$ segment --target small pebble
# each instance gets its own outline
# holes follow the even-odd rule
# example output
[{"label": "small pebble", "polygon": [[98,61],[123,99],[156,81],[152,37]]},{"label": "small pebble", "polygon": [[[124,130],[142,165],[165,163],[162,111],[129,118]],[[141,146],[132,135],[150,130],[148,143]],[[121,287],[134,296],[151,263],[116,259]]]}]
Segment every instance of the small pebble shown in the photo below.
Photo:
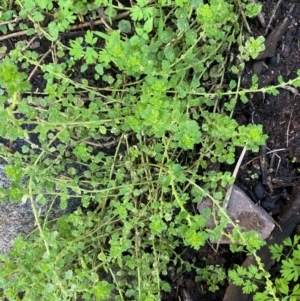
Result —
[{"label": "small pebble", "polygon": [[300,40],[300,28],[298,28],[296,33],[295,38],[298,40]]},{"label": "small pebble", "polygon": [[252,68],[253,74],[254,74],[258,75],[262,73],[263,69],[263,64],[261,60],[257,61],[256,60],[253,64]]},{"label": "small pebble", "polygon": [[261,183],[257,183],[254,188],[254,193],[258,200],[262,200],[266,195],[266,191],[262,184]]},{"label": "small pebble", "polygon": [[273,65],[273,66],[277,64],[277,55],[274,56],[270,58],[268,58],[268,64]]},{"label": "small pebble", "polygon": [[251,200],[255,203],[257,203],[259,201],[255,195],[253,191],[249,190],[248,189],[247,193]]},{"label": "small pebble", "polygon": [[282,193],[282,198],[285,200],[287,200],[289,196],[289,195],[286,189],[284,189]]},{"label": "small pebble", "polygon": [[289,46],[285,45],[284,44],[282,51],[282,55],[285,59],[286,58],[290,55],[291,50]]},{"label": "small pebble", "polygon": [[261,207],[265,209],[267,211],[271,211],[277,208],[276,204],[271,202],[266,201],[262,201],[264,202],[261,202]]},{"label": "small pebble", "polygon": [[262,207],[267,211],[273,215],[276,215],[280,213],[281,207],[280,209],[280,204],[276,202],[272,201],[272,200],[267,198],[267,199],[261,202],[261,207]]}]

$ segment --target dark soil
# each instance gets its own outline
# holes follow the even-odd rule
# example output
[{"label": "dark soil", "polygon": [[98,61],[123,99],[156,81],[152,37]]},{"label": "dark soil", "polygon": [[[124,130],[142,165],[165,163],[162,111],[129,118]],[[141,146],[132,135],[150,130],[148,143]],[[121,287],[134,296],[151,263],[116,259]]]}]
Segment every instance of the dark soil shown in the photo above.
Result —
[{"label": "dark soil", "polygon": [[[299,176],[300,160],[300,97],[296,89],[279,89],[279,94],[275,96],[259,93],[254,94],[247,104],[239,103],[236,108],[234,118],[241,124],[262,124],[265,132],[269,137],[265,146],[259,154],[247,153],[239,172],[236,183],[239,187],[247,191],[253,191],[258,182],[268,194],[261,201],[261,205],[275,218],[284,211],[290,195],[295,188],[295,183]],[[261,87],[278,83],[278,75],[282,76],[284,81],[295,78],[300,67],[300,4],[292,0],[285,0],[279,5],[267,34],[257,18],[248,20],[253,36],[262,35],[266,37],[289,15],[288,24],[275,46],[275,55],[261,59],[259,63],[259,68],[254,70],[259,74],[259,86]],[[220,290],[214,293],[210,292],[205,283],[197,283],[193,280],[195,276],[192,272],[184,271],[177,273],[177,267],[170,266],[165,280],[169,282],[172,288],[171,292],[162,295],[162,300],[169,301],[179,300],[184,301],[203,301],[222,300],[228,283],[224,283]],[[199,267],[203,267],[207,264],[219,264],[229,268],[236,264],[241,264],[245,258],[242,254],[232,254],[227,245],[220,246],[216,252],[213,247],[208,245],[197,251],[187,249],[179,251],[184,259]],[[278,0],[266,0],[263,9],[266,24],[268,24]],[[249,87],[253,73],[253,65],[256,61],[250,61],[246,67],[242,82],[242,87]],[[43,91],[44,87],[43,79],[37,72],[32,81],[35,90]],[[41,45],[41,52],[45,53],[51,47],[47,42]],[[6,41],[8,49],[13,48],[13,43]],[[294,6],[293,11],[289,13],[292,4]],[[88,78],[87,74],[83,75]]]},{"label": "dark soil", "polygon": [[[297,89],[290,87],[286,89],[279,89],[279,94],[276,96],[259,93],[254,94],[249,103],[245,105],[239,104],[235,112],[235,118],[243,123],[263,124],[264,131],[269,137],[264,148],[261,149],[261,153],[255,158],[251,153],[246,158],[239,173],[238,180],[239,184],[245,189],[253,189],[257,183],[262,183],[268,193],[271,197],[281,194],[284,196],[276,200],[278,206],[264,205],[265,209],[275,216],[279,214],[284,208],[287,196],[291,193],[295,182],[299,175],[298,169],[300,162],[300,132],[299,115],[300,110],[299,97]],[[278,76],[282,76],[284,81],[297,77],[297,72],[300,68],[300,55],[299,48],[300,30],[299,19],[300,5],[292,3],[294,1],[283,1],[276,12],[274,20],[267,35],[279,24],[288,16],[288,25],[277,44],[275,56],[263,59],[264,66],[259,74],[259,87],[278,84]],[[264,8],[266,22],[267,24],[277,2],[271,1],[266,1]],[[249,63],[243,78],[243,84],[246,88],[249,84],[249,79],[253,74],[253,66],[257,61]],[[264,34],[266,28],[261,28],[260,23],[253,20],[250,24],[255,36]],[[293,4],[293,12],[288,13]],[[262,160],[266,160],[266,164],[262,166]],[[257,174],[258,178],[253,178],[253,174]]]},{"label": "dark soil", "polygon": [[[236,184],[246,191],[253,191],[257,185],[265,190],[267,194],[261,201],[260,205],[270,213],[275,218],[284,213],[292,192],[296,187],[299,176],[300,160],[300,96],[297,89],[280,89],[277,96],[259,93],[253,94],[247,104],[238,103],[233,117],[241,124],[262,124],[264,131],[269,137],[265,146],[259,154],[247,153],[245,157],[237,178]],[[260,70],[255,69],[256,61],[249,62],[243,75],[242,87],[246,88],[250,86],[252,74],[259,73],[259,87],[278,84],[278,76],[281,75],[284,81],[297,77],[297,72],[300,68],[300,5],[294,1],[282,1],[277,10],[267,34],[258,19],[248,20],[254,38],[261,35],[268,37],[272,31],[288,17],[288,24],[283,32],[279,32],[280,36],[276,45],[271,45],[275,50],[275,55],[260,60]],[[215,293],[210,292],[204,283],[194,283],[189,272],[183,272],[179,277],[170,277],[170,281],[173,285],[172,293],[164,295],[162,300],[204,301],[217,300],[223,300],[228,283]],[[205,259],[211,264],[222,264],[229,269],[234,264],[241,264],[245,258],[241,255],[232,254],[227,246],[221,246],[216,253],[208,246],[199,252],[185,251],[196,257],[196,262],[201,266]],[[264,5],[263,9],[266,25],[269,21],[278,1],[267,0]],[[289,13],[293,4],[293,10]],[[261,163],[265,160],[265,164]]]}]

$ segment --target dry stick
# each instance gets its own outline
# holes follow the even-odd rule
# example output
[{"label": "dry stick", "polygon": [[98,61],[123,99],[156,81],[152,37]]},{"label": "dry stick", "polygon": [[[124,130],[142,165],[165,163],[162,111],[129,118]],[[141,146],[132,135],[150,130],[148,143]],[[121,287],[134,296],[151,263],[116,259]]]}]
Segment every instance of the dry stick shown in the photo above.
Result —
[{"label": "dry stick", "polygon": [[[262,27],[265,28],[266,26],[264,15],[261,11],[257,16],[257,17],[260,22]],[[257,4],[255,0],[252,0],[253,5],[256,5]]]},{"label": "dry stick", "polygon": [[247,31],[251,34],[252,32],[247,21],[245,14],[241,5],[241,4],[240,0],[237,0],[238,5],[240,12],[242,15],[242,17],[244,21]]},{"label": "dry stick", "polygon": [[[232,175],[235,181],[238,172],[246,151],[246,146],[244,146],[244,147],[237,163],[234,170]],[[233,183],[232,185],[230,185],[226,192],[224,204],[223,204],[222,208],[223,208],[225,212],[228,206],[229,202],[233,187]],[[214,248],[211,246],[214,251],[217,252],[219,247],[221,238],[220,239],[217,243],[217,247],[215,248]]]},{"label": "dry stick", "polygon": [[262,145],[260,151],[260,160],[262,176],[262,183],[265,185],[267,185],[267,178],[268,174],[267,169],[267,161],[266,156],[267,154],[266,149],[267,151],[267,147],[266,145]]},{"label": "dry stick", "polygon": [[293,94],[295,95],[293,96],[299,95],[298,90],[295,88],[289,85],[285,85],[287,86],[282,86],[281,88],[291,92]]},{"label": "dry stick", "polygon": [[45,58],[52,50],[52,48],[50,48],[41,58],[38,62],[38,63],[34,68],[30,74],[27,79],[27,81],[31,81],[30,80],[33,76],[37,69],[40,65],[41,63]]},{"label": "dry stick", "polygon": [[[19,37],[27,34],[27,30],[23,30],[23,31],[16,32],[0,37],[0,41],[3,41],[8,39],[13,38]],[[85,22],[85,23],[77,25],[73,25],[70,29],[70,31],[88,27],[90,27],[90,22]],[[130,11],[126,11],[126,12],[121,13],[114,18],[113,21],[121,19],[129,15],[130,13]],[[97,25],[104,24],[103,19],[99,20],[97,20],[92,24]]]},{"label": "dry stick", "polygon": [[[260,158],[261,157],[257,156],[255,157],[249,161],[245,163],[245,164],[241,166],[242,168],[246,166],[252,162]],[[282,149],[278,149],[272,150],[267,152],[267,155],[272,153],[281,151],[285,151],[288,149],[284,148],[280,148]]]},{"label": "dry stick", "polygon": [[36,34],[27,44],[27,45],[22,48],[22,51],[24,51],[29,48],[38,37]]},{"label": "dry stick", "polygon": [[[232,175],[235,181],[238,172],[239,170],[243,159],[246,151],[246,145],[243,149],[238,161],[236,165]],[[225,201],[223,207],[225,209],[227,209],[228,204],[231,194],[233,186],[234,185],[230,185],[230,186],[227,191],[225,198]]]},{"label": "dry stick", "polygon": [[[290,125],[292,117],[296,103],[296,101],[295,101],[293,107],[292,112],[291,112],[289,120],[286,134],[287,137],[286,144],[287,149],[289,145],[289,133]],[[295,95],[294,98],[295,99]]]},{"label": "dry stick", "polygon": [[4,41],[4,40],[17,37],[21,36],[26,35],[27,31],[25,30],[17,32],[11,34],[5,35],[1,37],[0,36],[0,41]]},{"label": "dry stick", "polygon": [[[81,140],[85,143],[89,145],[91,145],[97,147],[102,147],[102,148],[104,147],[109,148],[114,145],[118,143],[119,143],[120,139],[120,137],[117,137],[115,140],[107,142],[101,143],[97,143],[87,140]],[[72,136],[73,139],[77,141],[79,140],[79,138],[75,136]]]},{"label": "dry stick", "polygon": [[12,9],[14,2],[14,0],[10,0],[9,9],[10,11]]},{"label": "dry stick", "polygon": [[[78,25],[73,25],[70,30],[75,30],[87,27],[90,27],[91,23],[90,22],[86,22]],[[121,19],[129,15],[130,13],[130,11],[126,11],[126,12],[121,13],[116,16],[113,20],[114,21]],[[103,19],[102,17],[100,20],[95,20],[97,21],[93,22],[93,25],[97,25],[104,24]]]},{"label": "dry stick", "polygon": [[266,28],[264,36],[265,35],[266,35],[268,31],[275,16],[277,10],[282,1],[283,0],[279,0],[277,3],[275,8],[274,9],[271,17]]},{"label": "dry stick", "polygon": [[266,26],[264,16],[262,12],[260,12],[257,17],[258,17],[258,19],[260,22],[262,27],[265,28]]},{"label": "dry stick", "polygon": [[283,149],[279,149],[271,150],[266,153],[267,155],[273,153],[281,151],[285,151],[287,149],[285,148],[281,148]]},{"label": "dry stick", "polygon": [[15,23],[19,21],[20,19],[20,17],[16,17],[15,19],[9,21],[1,22],[0,25],[1,27],[3,25]]}]

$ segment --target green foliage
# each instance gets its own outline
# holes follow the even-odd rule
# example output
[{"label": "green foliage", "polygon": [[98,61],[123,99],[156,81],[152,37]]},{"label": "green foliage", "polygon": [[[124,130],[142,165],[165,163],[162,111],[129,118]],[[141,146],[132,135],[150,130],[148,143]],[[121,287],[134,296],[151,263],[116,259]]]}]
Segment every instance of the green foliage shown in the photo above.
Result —
[{"label": "green foliage", "polygon": [[3,0],[0,7],[1,10],[7,10],[9,7],[9,0]]},{"label": "green foliage", "polygon": [[[89,4],[85,1],[78,0],[72,1],[61,0],[55,1],[57,9],[53,9],[54,7],[52,0],[44,0],[40,1],[32,0],[27,1],[21,0],[16,0],[17,4],[22,8],[20,11],[20,16],[23,20],[27,18],[37,25],[38,30],[37,31],[44,35],[48,39],[55,42],[58,38],[59,34],[67,30],[74,23],[76,19],[78,14],[85,14],[89,11],[99,8],[103,1],[101,0],[93,1],[93,3]],[[48,13],[50,10],[54,20],[48,23],[47,28],[43,28],[39,25],[45,18]],[[29,25],[25,24],[23,29],[27,29]],[[35,32],[33,30],[32,34]]]},{"label": "green foliage", "polygon": [[[229,271],[229,276],[235,285],[241,286],[245,294],[255,293],[253,300],[257,301],[274,300],[299,300],[300,294],[300,285],[296,283],[299,281],[300,267],[300,243],[299,245],[300,237],[296,235],[293,239],[289,238],[285,239],[281,245],[275,244],[270,246],[271,258],[280,264],[280,273],[282,276],[278,276],[273,283],[267,282],[270,277],[269,272],[265,272],[261,266],[260,262],[258,262],[258,266],[250,265],[247,269],[239,266],[234,269]],[[266,282],[265,290],[262,292],[258,292],[259,286],[262,282]]]},{"label": "green foliage", "polygon": [[[197,10],[197,21],[202,25],[203,34],[209,38],[213,38],[215,40],[219,40],[225,37],[227,32],[231,32],[229,31],[233,29],[229,26],[225,25],[233,24],[237,21],[237,16],[234,11],[233,5],[230,1],[218,0],[213,0],[208,4],[200,3]],[[223,31],[220,30],[222,27]]]},{"label": "green foliage", "polygon": [[243,0],[245,1],[242,1],[242,6],[244,10],[245,15],[250,18],[257,16],[261,11],[262,7],[262,4],[255,1],[255,2],[247,0]]},{"label": "green foliage", "polygon": [[258,56],[260,52],[264,51],[265,47],[264,43],[265,41],[264,37],[260,36],[257,38],[250,37],[250,39],[246,41],[245,46],[240,46],[239,48],[241,55],[242,58],[248,61],[250,58],[254,59]]},{"label": "green foliage", "polygon": [[[267,138],[259,125],[241,126],[231,117],[238,98],[246,102],[248,93],[263,92],[276,93],[277,88],[286,85],[282,79],[277,86],[258,89],[255,77],[251,89],[241,89],[239,77],[245,61],[254,56],[263,48],[263,40],[252,38],[241,47],[236,66],[228,66],[227,54],[234,43],[242,44],[238,37],[242,35],[239,9],[234,1],[214,0],[204,2],[192,0],[165,0],[154,2],[139,0],[127,7],[115,6],[111,1],[61,0],[15,0],[15,11],[8,11],[0,15],[1,21],[7,22],[0,30],[6,33],[15,29],[12,20],[14,14],[19,18],[18,29],[27,31],[28,35],[38,34],[41,39],[48,38],[56,54],[41,61],[38,53],[28,49],[22,40],[8,53],[3,49],[4,58],[0,64],[0,136],[12,142],[18,138],[26,141],[22,147],[9,154],[1,147],[1,155],[7,163],[5,171],[12,184],[10,189],[1,189],[1,196],[15,202],[30,198],[38,227],[26,240],[18,237],[10,254],[1,256],[0,285],[2,291],[1,300],[18,300],[20,294],[24,300],[159,300],[162,291],[170,291],[169,285],[162,276],[167,274],[169,265],[197,272],[197,280],[207,282],[210,290],[215,291],[225,282],[224,267],[209,265],[200,269],[182,259],[178,251],[185,247],[197,250],[209,240],[218,241],[229,222],[235,227],[231,237],[234,242],[244,242],[242,246],[231,247],[236,251],[245,248],[252,254],[264,244],[255,232],[245,233],[221,210],[227,187],[235,182],[230,172],[215,170],[216,163],[234,164],[236,160],[236,148],[246,146],[248,150],[257,151]],[[33,199],[41,203],[60,201],[60,208],[66,208],[72,198],[82,201],[81,209],[53,221],[39,215]],[[60,38],[79,20],[98,18],[101,14],[105,25],[86,31],[84,36],[71,39]],[[35,93],[35,83],[30,84],[26,75],[38,66],[45,87],[41,93]],[[192,210],[192,201],[199,202],[209,195],[215,206],[202,215]],[[215,229],[207,229],[207,219],[211,216],[216,217],[217,225]],[[295,280],[297,268],[287,260],[287,268]],[[258,9],[243,6],[249,16]],[[298,78],[288,83],[295,86],[300,85]],[[119,20],[126,11],[127,19]],[[248,5],[253,2],[242,1]]]},{"label": "green foliage", "polygon": [[9,97],[13,96],[16,93],[21,93],[25,92],[29,90],[30,86],[29,82],[25,81],[26,77],[26,74],[18,71],[18,69],[6,56],[0,64],[0,73],[1,71],[0,85],[6,92]]},{"label": "green foliage", "polygon": [[198,276],[196,277],[196,281],[204,281],[207,283],[208,287],[211,292],[215,292],[220,289],[220,286],[225,284],[226,283],[227,275],[225,268],[218,265],[207,265],[203,268],[201,268],[197,269],[197,272]]}]

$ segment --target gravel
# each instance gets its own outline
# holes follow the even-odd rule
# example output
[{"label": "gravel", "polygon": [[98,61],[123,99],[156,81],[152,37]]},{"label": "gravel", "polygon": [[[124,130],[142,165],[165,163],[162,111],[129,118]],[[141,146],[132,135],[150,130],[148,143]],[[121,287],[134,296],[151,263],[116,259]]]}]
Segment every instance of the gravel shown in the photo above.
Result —
[{"label": "gravel", "polygon": [[[25,236],[29,234],[32,230],[36,228],[34,215],[32,210],[30,201],[22,202],[12,203],[8,200],[4,200],[2,199],[0,203],[0,253],[8,253],[13,244],[14,239],[20,234]],[[51,219],[52,218],[58,217],[76,210],[80,204],[80,199],[72,199],[68,201],[68,208],[65,210],[61,210],[59,207],[59,200],[53,207],[50,212]],[[11,184],[5,173],[5,165],[0,162],[0,187],[7,189],[9,189]],[[36,204],[37,209],[42,213],[40,214],[46,213],[48,210],[50,205],[50,201],[49,204],[44,205]]]}]

